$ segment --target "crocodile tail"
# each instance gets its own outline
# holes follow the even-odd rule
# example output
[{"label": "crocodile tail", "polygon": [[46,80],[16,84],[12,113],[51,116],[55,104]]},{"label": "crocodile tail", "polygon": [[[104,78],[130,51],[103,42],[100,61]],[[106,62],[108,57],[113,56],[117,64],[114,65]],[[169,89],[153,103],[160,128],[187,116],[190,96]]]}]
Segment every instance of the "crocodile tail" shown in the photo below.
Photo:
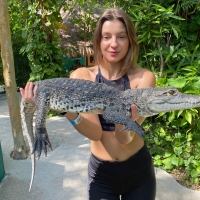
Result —
[{"label": "crocodile tail", "polygon": [[[21,105],[21,115],[23,130],[24,134],[27,138],[30,150],[30,152],[32,151],[33,147],[34,136],[33,131],[33,119],[34,113],[36,109],[36,106],[30,103],[25,102],[22,98]],[[31,190],[32,184],[34,178],[35,168],[35,155],[33,154],[31,154],[32,169],[31,180],[29,191]]]},{"label": "crocodile tail", "polygon": [[31,190],[34,178],[35,170],[35,161],[36,163],[35,159],[36,161],[35,157],[35,153],[31,154],[31,156],[32,168],[31,179],[29,189],[29,193]]}]

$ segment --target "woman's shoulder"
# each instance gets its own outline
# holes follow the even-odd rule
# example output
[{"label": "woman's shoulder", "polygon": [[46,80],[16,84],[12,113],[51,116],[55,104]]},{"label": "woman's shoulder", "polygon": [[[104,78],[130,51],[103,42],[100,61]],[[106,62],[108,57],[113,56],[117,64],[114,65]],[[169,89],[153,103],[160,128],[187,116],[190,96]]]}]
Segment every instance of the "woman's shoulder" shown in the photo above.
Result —
[{"label": "woman's shoulder", "polygon": [[140,67],[136,68],[135,68],[131,70],[128,74],[128,75],[131,85],[134,86],[130,88],[143,87],[155,87],[156,81],[156,79],[154,73],[147,69]]},{"label": "woman's shoulder", "polygon": [[90,80],[94,81],[95,80],[95,76],[97,73],[97,67],[95,66],[93,67],[81,67],[77,69],[70,74],[70,78],[74,78],[81,79]]},{"label": "woman's shoulder", "polygon": [[138,78],[136,77],[140,78],[143,77],[145,78],[149,76],[153,78],[155,78],[155,77],[154,73],[149,70],[145,68],[139,67],[131,69],[128,73],[128,76],[131,78]]},{"label": "woman's shoulder", "polygon": [[151,71],[145,68],[139,67],[141,66],[138,66],[129,70],[128,75],[132,76],[135,75],[139,75],[147,73],[149,74],[153,74]]}]

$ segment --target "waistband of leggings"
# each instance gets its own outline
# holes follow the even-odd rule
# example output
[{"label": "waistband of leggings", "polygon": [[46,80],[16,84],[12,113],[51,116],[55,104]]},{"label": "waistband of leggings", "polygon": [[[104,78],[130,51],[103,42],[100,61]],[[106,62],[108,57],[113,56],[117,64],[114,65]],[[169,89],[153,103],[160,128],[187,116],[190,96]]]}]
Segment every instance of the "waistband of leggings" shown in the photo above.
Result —
[{"label": "waistband of leggings", "polygon": [[91,153],[89,165],[89,167],[95,171],[96,171],[108,174],[122,173],[126,172],[129,173],[133,171],[136,171],[144,167],[151,162],[152,162],[152,158],[146,145],[146,143],[139,151],[126,160],[124,161],[110,161],[104,160],[98,157]]}]

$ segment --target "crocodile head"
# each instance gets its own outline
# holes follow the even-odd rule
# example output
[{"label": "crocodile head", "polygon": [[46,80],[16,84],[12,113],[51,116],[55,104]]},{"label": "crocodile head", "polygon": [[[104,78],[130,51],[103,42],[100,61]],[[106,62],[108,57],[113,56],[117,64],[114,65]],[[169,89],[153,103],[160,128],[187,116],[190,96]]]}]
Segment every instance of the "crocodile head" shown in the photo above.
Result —
[{"label": "crocodile head", "polygon": [[136,104],[138,111],[140,115],[145,117],[152,116],[158,114],[162,112],[168,112],[174,110],[188,109],[191,108],[200,107],[200,96],[190,95],[185,94],[180,92],[174,87],[170,87],[166,88],[148,88],[131,90],[136,94],[130,94],[133,96],[134,100],[134,104]]}]

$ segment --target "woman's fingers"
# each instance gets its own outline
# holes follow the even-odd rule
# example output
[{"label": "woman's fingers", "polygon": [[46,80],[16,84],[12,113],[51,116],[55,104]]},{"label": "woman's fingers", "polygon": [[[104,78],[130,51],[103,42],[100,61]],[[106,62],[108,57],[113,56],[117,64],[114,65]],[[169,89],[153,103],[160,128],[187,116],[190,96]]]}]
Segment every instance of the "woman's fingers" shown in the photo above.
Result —
[{"label": "woman's fingers", "polygon": [[135,121],[139,116],[136,105],[134,104],[132,104],[131,107],[131,118]]},{"label": "woman's fingers", "polygon": [[35,104],[35,93],[37,89],[37,85],[36,87],[33,82],[28,82],[23,90],[23,88],[20,88],[20,92],[24,101]]}]

